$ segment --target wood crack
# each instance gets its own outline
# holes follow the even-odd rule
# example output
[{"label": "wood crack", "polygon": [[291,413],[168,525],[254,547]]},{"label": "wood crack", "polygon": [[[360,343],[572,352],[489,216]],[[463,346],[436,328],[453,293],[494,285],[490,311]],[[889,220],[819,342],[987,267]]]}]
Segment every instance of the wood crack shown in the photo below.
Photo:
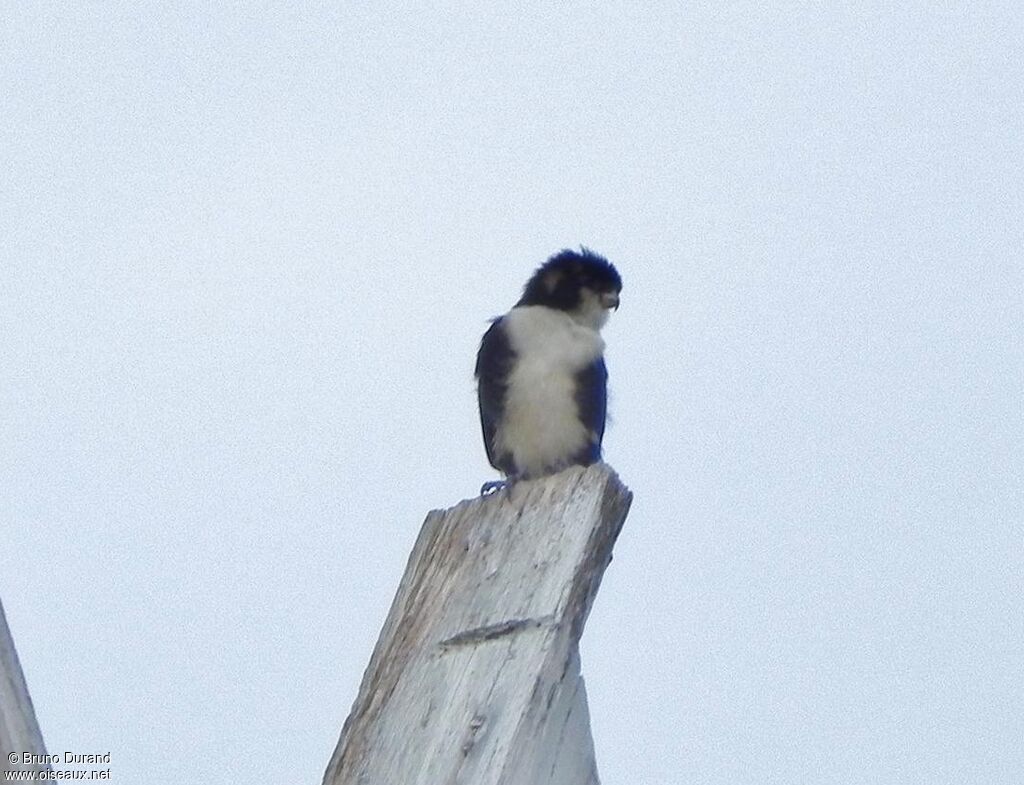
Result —
[{"label": "wood crack", "polygon": [[485,625],[461,632],[440,642],[441,648],[449,648],[494,640],[530,629],[535,629],[550,625],[554,620],[552,615],[542,617],[519,619],[512,619],[492,624]]}]

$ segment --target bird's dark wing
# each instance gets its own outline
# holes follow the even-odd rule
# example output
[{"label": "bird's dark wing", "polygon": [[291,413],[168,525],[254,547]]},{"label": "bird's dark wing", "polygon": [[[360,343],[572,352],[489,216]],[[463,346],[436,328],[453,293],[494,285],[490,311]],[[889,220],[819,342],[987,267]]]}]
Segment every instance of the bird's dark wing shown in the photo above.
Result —
[{"label": "bird's dark wing", "polygon": [[591,436],[588,444],[576,458],[576,462],[586,465],[601,460],[601,445],[605,428],[607,407],[607,370],[603,357],[600,357],[576,374],[576,403],[580,419]]},{"label": "bird's dark wing", "polygon": [[490,465],[508,475],[516,473],[510,454],[496,454],[494,447],[495,434],[503,417],[508,380],[515,357],[501,318],[497,318],[483,336],[477,358],[475,374],[478,380],[478,397],[482,430],[485,447]]}]

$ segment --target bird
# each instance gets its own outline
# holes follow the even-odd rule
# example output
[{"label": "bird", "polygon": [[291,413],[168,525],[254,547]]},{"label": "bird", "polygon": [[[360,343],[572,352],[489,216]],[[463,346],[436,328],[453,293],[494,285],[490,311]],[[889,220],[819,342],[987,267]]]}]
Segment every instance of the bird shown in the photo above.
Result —
[{"label": "bird", "polygon": [[582,246],[579,252],[567,248],[553,255],[532,274],[514,308],[493,320],[483,336],[476,359],[475,374],[483,439],[489,463],[507,479],[483,484],[482,495],[518,480],[540,478],[574,465],[589,465],[601,460],[607,409],[607,370],[604,358],[605,343],[600,333],[612,310],[618,310],[623,281],[615,267],[600,255]]}]

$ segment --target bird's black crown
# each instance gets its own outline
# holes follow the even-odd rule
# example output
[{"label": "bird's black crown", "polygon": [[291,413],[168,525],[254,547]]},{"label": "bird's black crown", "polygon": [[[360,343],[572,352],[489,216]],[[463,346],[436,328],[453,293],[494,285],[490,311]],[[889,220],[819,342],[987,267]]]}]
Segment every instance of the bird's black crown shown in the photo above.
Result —
[{"label": "bird's black crown", "polygon": [[589,289],[598,293],[613,292],[617,294],[622,288],[621,278],[615,267],[603,257],[582,247],[580,253],[566,248],[550,258],[535,272],[526,285],[518,306],[541,305],[562,310],[571,311],[580,305],[582,289]]}]

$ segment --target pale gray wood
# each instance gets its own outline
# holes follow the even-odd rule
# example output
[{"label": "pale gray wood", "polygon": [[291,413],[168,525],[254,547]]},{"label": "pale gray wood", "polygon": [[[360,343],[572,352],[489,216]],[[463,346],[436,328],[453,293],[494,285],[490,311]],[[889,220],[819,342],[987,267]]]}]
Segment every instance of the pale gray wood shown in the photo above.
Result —
[{"label": "pale gray wood", "polygon": [[12,764],[9,756],[13,753],[20,757],[25,753],[36,757],[28,760],[42,760],[46,753],[44,744],[5,614],[0,601],[0,753],[2,757],[0,771],[38,771],[50,768],[44,764],[32,765]]},{"label": "pale gray wood", "polygon": [[555,476],[529,482],[427,516],[323,782],[334,785],[598,785],[578,648],[580,635],[632,497],[609,467],[599,464],[588,468],[574,467]]}]

